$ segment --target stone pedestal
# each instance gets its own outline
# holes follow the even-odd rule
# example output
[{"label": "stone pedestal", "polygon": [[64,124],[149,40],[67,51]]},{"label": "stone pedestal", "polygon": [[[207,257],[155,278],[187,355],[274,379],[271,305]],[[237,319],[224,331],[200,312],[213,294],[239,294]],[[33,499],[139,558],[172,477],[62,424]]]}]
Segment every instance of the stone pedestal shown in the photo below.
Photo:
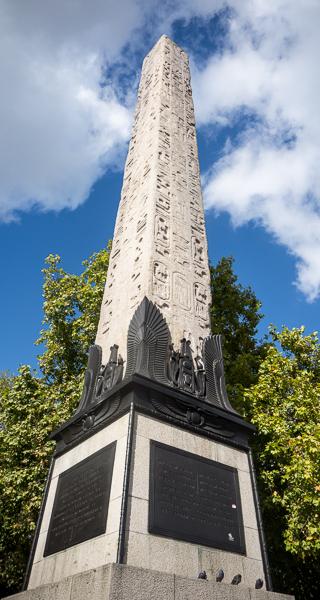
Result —
[{"label": "stone pedestal", "polygon": [[238,586],[210,581],[195,580],[166,573],[148,570],[125,565],[110,564],[102,567],[71,576],[57,583],[48,584],[11,596],[12,600],[193,600],[197,597],[197,600],[228,600],[293,600],[293,596],[259,590],[251,589],[241,584]]},{"label": "stone pedestal", "polygon": [[[247,437],[252,428],[238,415],[196,399],[191,395],[147,379],[136,374],[121,383],[88,411],[77,414],[56,432],[57,447],[48,481],[47,490],[30,561],[27,585],[29,589],[58,582],[66,577],[115,562],[184,577],[197,578],[199,572],[205,570],[209,578],[214,578],[217,571],[222,568],[225,574],[225,581],[229,583],[236,574],[241,574],[243,585],[253,588],[258,577],[269,585],[266,557],[257,505]],[[194,519],[194,536],[190,541],[170,526],[168,532],[154,533],[150,523],[150,463],[151,449],[156,444],[173,451],[173,466],[177,456],[181,454],[191,460],[204,460],[209,467],[220,465],[233,469],[239,486],[239,509],[244,545],[241,550],[232,551],[232,543],[222,549],[198,536],[199,517],[190,504],[196,497],[192,490],[189,505],[177,509],[177,517],[188,519]],[[84,531],[94,516],[94,523],[103,511],[99,504],[103,490],[95,481],[95,462],[103,448],[115,447],[113,470],[109,498],[103,498],[103,502],[108,504],[104,530],[100,532],[93,528],[93,536],[73,544],[74,527]],[[78,464],[81,481],[71,489],[69,496],[57,496],[57,486],[61,478],[72,475]],[[60,537],[61,527],[65,534],[65,547],[61,546]],[[97,485],[97,501],[91,490],[93,485]],[[210,509],[202,518],[211,520]],[[171,498],[171,505],[182,500],[175,497]],[[186,485],[193,485],[190,476]],[[89,496],[81,498],[82,490]],[[84,463],[87,471],[81,470]],[[224,509],[226,515],[230,507]]]}]

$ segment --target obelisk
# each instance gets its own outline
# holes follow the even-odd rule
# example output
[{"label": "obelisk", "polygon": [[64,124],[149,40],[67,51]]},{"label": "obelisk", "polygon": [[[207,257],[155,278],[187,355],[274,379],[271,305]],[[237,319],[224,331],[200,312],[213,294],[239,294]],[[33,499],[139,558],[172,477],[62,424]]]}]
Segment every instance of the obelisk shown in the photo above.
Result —
[{"label": "obelisk", "polygon": [[144,60],[133,129],[126,163],[120,203],[116,223],[112,250],[96,341],[102,348],[104,362],[108,359],[110,346],[117,343],[121,355],[125,358],[128,328],[132,315],[145,296],[159,307],[168,324],[174,345],[178,349],[181,338],[190,339],[192,351],[196,354],[202,346],[202,340],[210,333],[209,308],[211,298],[206,236],[199,170],[198,154],[188,58],[185,52],[166,36],[162,36]]},{"label": "obelisk", "polygon": [[[255,589],[272,589],[249,438],[254,428],[231,407],[225,387],[221,336],[210,334],[208,309],[210,300],[209,274],[189,69],[187,55],[164,35],[145,59],[134,126],[125,170],[122,194],[96,344],[90,348],[82,395],[76,413],[51,435],[56,444],[25,580],[26,592],[18,600],[84,600],[102,598],[109,600],[179,600],[197,597],[257,600]],[[284,600],[285,596],[259,591],[265,600]],[[119,351],[126,361],[125,369]]]}]

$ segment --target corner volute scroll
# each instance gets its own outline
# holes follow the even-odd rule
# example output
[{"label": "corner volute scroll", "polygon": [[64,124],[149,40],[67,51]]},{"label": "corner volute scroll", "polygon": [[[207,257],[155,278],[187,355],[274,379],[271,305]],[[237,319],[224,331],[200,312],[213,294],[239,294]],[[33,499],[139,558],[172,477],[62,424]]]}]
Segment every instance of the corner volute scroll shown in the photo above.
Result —
[{"label": "corner volute scroll", "polygon": [[135,312],[130,322],[127,341],[127,366],[125,376],[125,380],[136,373],[157,381],[167,385],[169,384],[167,373],[167,362],[170,342],[171,338],[169,328],[158,307],[145,297]]},{"label": "corner volute scroll", "polygon": [[83,411],[87,409],[94,403],[94,399],[96,383],[99,372],[101,368],[102,353],[101,346],[94,344],[89,348],[88,357],[88,362],[84,377],[84,384],[81,398],[77,409],[76,414]]},{"label": "corner volute scroll", "polygon": [[109,360],[106,365],[101,365],[97,381],[95,393],[97,400],[105,396],[106,393],[110,390],[116,385],[122,381],[124,368],[124,362],[122,356],[118,352],[119,345],[115,344],[110,347],[110,355]]},{"label": "corner volute scroll", "polygon": [[237,411],[232,407],[228,397],[225,380],[222,344],[222,336],[212,334],[204,339],[203,346],[203,351],[204,367],[206,375],[206,398],[208,402],[232,412],[237,413]]},{"label": "corner volute scroll", "polygon": [[100,345],[94,345],[89,348],[88,359],[88,364],[85,372],[83,392],[76,413],[87,411],[104,398],[109,391],[121,381],[123,377],[124,363],[120,354],[118,354],[118,347],[115,343],[110,349],[110,356],[106,365],[102,365],[102,351]]}]

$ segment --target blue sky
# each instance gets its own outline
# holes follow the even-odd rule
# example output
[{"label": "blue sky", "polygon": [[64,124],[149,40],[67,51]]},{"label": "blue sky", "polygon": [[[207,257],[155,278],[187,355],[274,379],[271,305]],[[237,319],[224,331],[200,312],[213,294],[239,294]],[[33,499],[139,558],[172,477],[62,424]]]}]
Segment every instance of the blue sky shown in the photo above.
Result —
[{"label": "blue sky", "polygon": [[223,255],[234,255],[236,272],[244,285],[251,285],[262,302],[265,317],[258,332],[262,337],[269,324],[295,326],[306,325],[308,332],[319,328],[320,263],[320,164],[318,109],[319,75],[314,59],[319,51],[317,28],[319,4],[308,0],[299,8],[295,1],[275,0],[264,4],[255,0],[163,2],[160,8],[151,0],[109,2],[105,0],[58,1],[50,5],[34,0],[23,6],[15,0],[3,0],[0,11],[5,30],[0,37],[0,74],[4,91],[0,103],[1,136],[0,145],[0,249],[2,281],[0,308],[1,345],[0,370],[16,370],[21,363],[36,365],[37,348],[32,345],[41,327],[42,309],[41,287],[43,260],[50,253],[61,254],[65,269],[79,273],[82,260],[111,240],[122,180],[122,172],[130,130],[136,90],[143,57],[162,33],[168,34],[189,53],[198,132],[200,163],[203,182],[210,259],[215,262]]}]

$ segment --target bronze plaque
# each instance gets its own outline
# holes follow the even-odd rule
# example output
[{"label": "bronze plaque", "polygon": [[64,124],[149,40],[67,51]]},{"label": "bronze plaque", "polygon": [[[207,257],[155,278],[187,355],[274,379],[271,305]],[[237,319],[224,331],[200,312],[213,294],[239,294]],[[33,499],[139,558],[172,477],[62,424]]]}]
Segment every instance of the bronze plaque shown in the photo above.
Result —
[{"label": "bronze plaque", "polygon": [[51,518],[43,556],[47,556],[104,533],[106,529],[106,525],[112,477],[116,443],[115,442],[92,455],[64,472],[59,476]]},{"label": "bronze plaque", "polygon": [[149,520],[149,532],[169,537],[225,550],[245,555],[245,541],[237,470],[226,465],[165,445],[151,441]]}]

